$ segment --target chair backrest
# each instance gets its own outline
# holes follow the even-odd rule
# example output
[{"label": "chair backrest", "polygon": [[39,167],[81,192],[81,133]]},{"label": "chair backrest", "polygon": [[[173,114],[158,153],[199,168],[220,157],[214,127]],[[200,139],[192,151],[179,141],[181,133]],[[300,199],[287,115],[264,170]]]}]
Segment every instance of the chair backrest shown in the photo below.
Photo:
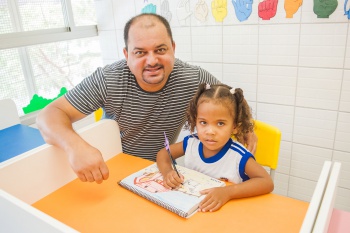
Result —
[{"label": "chair backrest", "polygon": [[321,205],[319,209],[315,223],[313,229],[312,233],[324,233],[328,232],[329,225],[333,211],[334,206],[335,202],[337,188],[340,174],[341,164],[340,162],[334,162],[332,168],[324,194]]},{"label": "chair backrest", "polygon": [[0,188],[0,205],[1,209],[0,214],[0,223],[2,232],[39,232],[62,233],[62,232],[69,233],[79,233],[77,231],[54,218],[50,216],[27,204],[19,199],[4,191]]},{"label": "chair backrest", "polygon": [[255,154],[256,161],[263,166],[270,167],[270,174],[272,178],[274,178],[274,174],[277,167],[279,154],[280,145],[281,137],[281,131],[276,127],[268,124],[259,120],[255,120],[254,123],[255,124],[254,131],[258,138],[257,148]]},{"label": "chair backrest", "polygon": [[[275,170],[276,170],[278,162],[279,153],[281,137],[281,131],[276,127],[266,123],[258,120],[254,120],[254,131],[258,138],[257,147],[256,151],[254,155],[257,162],[261,165],[269,168],[270,172],[271,178],[274,179]],[[234,136],[232,138],[236,140]]]},{"label": "chair backrest", "polygon": [[327,185],[331,171],[332,162],[330,161],[325,161],[319,177],[310,202],[308,209],[304,218],[303,223],[299,232],[300,233],[311,233],[315,223],[322,201]]},{"label": "chair backrest", "polygon": [[9,99],[2,99],[4,100],[0,100],[0,113],[1,111],[0,118],[0,130],[17,124],[20,124],[20,120],[15,102],[13,100]]},{"label": "chair backrest", "polygon": [[104,109],[101,108],[97,109],[94,113],[94,117],[96,122],[102,119],[103,114],[103,110]]}]

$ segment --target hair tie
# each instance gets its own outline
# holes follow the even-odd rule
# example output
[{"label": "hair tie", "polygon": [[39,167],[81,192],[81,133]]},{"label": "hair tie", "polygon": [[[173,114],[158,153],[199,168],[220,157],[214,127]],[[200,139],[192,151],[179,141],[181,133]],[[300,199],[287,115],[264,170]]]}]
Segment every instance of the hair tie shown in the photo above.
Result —
[{"label": "hair tie", "polygon": [[209,90],[211,88],[210,84],[206,84],[206,90]]},{"label": "hair tie", "polygon": [[235,92],[235,88],[231,88],[230,91],[231,94],[234,94]]}]

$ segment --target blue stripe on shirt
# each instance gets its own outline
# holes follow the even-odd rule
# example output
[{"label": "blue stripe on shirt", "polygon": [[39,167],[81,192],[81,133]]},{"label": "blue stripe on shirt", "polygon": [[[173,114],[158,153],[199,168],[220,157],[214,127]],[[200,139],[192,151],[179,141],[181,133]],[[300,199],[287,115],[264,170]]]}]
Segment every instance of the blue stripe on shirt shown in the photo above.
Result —
[{"label": "blue stripe on shirt", "polygon": [[244,147],[240,144],[236,142],[235,141],[231,147],[231,149],[235,151],[241,155],[242,157],[242,158],[239,165],[239,172],[241,177],[243,181],[243,182],[248,180],[250,179],[249,176],[246,175],[245,171],[245,167],[248,160],[251,156],[255,161],[255,157]]}]

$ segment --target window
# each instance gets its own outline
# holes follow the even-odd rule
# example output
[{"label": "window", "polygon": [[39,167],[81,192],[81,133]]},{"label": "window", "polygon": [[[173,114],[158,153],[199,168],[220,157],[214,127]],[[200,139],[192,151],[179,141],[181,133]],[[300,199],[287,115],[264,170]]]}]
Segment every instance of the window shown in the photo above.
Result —
[{"label": "window", "polygon": [[97,32],[94,0],[0,0],[0,74],[0,100],[9,98],[15,101],[20,116],[26,115],[22,109],[28,105],[34,94],[47,99],[52,99],[58,96],[61,88],[71,89],[85,77],[93,72],[102,62]]}]

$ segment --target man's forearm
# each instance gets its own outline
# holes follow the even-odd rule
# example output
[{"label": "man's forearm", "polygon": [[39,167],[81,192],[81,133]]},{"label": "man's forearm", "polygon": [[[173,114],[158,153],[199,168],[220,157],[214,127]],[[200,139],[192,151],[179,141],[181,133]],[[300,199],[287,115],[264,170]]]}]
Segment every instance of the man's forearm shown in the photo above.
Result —
[{"label": "man's forearm", "polygon": [[36,122],[39,129],[45,141],[49,144],[57,146],[67,152],[76,142],[82,140],[78,134],[74,130],[72,124],[73,123],[68,116],[68,115],[61,110],[57,108],[51,107],[47,107],[40,112],[37,118]]}]

